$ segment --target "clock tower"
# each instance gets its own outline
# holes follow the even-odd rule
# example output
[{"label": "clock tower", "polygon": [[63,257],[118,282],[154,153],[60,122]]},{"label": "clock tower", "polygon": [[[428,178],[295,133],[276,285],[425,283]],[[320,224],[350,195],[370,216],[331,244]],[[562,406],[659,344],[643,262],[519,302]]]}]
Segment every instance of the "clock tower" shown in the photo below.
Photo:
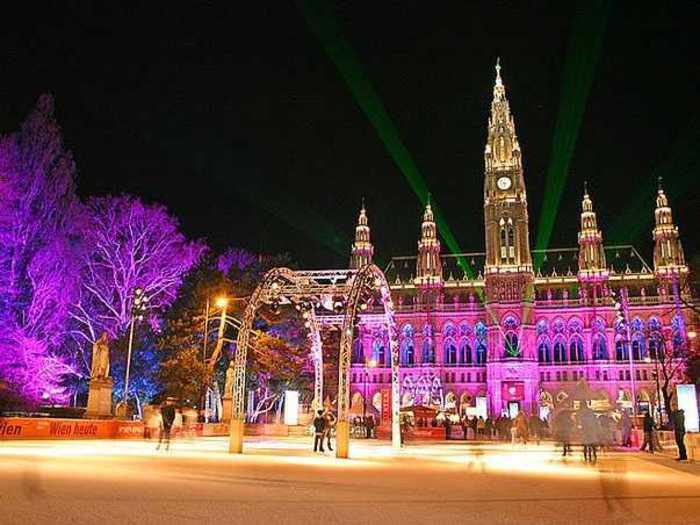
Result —
[{"label": "clock tower", "polygon": [[487,301],[518,301],[526,299],[533,280],[532,265],[529,242],[527,199],[523,174],[521,152],[500,72],[501,68],[498,61],[490,116],[488,123],[488,136],[485,148],[485,167],[484,200],[486,260],[485,270]]},{"label": "clock tower", "polygon": [[527,199],[523,173],[521,151],[501,76],[501,67],[497,61],[485,154],[484,208],[486,257],[484,270],[485,288],[485,314],[488,338],[487,381],[492,413],[498,414],[505,409],[512,412],[513,405],[528,413],[536,413],[538,403],[539,381],[534,320],[534,277],[529,242]]}]

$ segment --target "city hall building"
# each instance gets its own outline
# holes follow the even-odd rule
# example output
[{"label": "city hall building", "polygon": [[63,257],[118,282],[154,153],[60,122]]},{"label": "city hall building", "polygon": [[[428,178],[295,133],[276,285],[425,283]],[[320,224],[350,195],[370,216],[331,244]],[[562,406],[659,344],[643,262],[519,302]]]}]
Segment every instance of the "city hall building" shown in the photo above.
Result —
[{"label": "city hall building", "polygon": [[[456,413],[487,413],[491,416],[521,411],[542,415],[585,398],[598,410],[631,409],[634,398],[640,411],[656,404],[658,356],[663,350],[681,352],[693,336],[688,270],[668,199],[659,184],[655,211],[651,205],[648,213],[655,215],[653,265],[648,265],[633,246],[605,246],[592,199],[585,189],[582,196],[577,248],[532,250],[530,244],[527,196],[521,150],[498,64],[485,148],[484,195],[485,253],[443,255],[431,206],[425,205],[416,255],[393,258],[385,271],[391,289],[396,315],[400,361],[401,405],[424,406]],[[391,378],[388,335],[367,316],[353,345],[351,379],[352,412],[370,411],[387,421]],[[350,263],[355,269],[372,261],[373,250],[365,207],[360,212]],[[576,220],[573,211],[567,220]]]}]

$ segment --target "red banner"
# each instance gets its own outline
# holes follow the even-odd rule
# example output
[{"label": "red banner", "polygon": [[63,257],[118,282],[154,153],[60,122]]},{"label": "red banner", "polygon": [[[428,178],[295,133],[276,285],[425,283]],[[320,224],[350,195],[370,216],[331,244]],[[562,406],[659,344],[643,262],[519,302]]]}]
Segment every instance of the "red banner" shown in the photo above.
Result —
[{"label": "red banner", "polygon": [[390,424],[392,415],[391,398],[391,389],[383,389],[381,392],[382,407],[380,416],[381,418],[381,424]]},{"label": "red banner", "polygon": [[521,382],[502,382],[502,397],[504,401],[519,401],[524,400],[524,384]]},{"label": "red banner", "polygon": [[0,418],[0,440],[43,439],[142,439],[144,435],[144,426],[141,421],[89,420],[56,419],[48,418]]}]

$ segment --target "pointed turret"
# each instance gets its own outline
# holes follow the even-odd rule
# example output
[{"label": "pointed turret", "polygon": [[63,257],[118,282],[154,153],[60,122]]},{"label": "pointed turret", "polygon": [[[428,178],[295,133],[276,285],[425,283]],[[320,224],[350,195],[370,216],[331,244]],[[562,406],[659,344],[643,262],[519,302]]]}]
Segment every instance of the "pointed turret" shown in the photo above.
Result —
[{"label": "pointed turret", "polygon": [[608,274],[605,258],[602,233],[598,228],[596,214],[593,208],[593,204],[588,192],[587,184],[584,183],[584,193],[582,203],[582,210],[580,222],[580,230],[578,234],[579,253],[578,258],[578,264],[579,268],[578,275],[580,281],[598,281],[606,279]]},{"label": "pointed turret", "polygon": [[359,215],[355,235],[355,240],[351,249],[350,268],[354,269],[358,269],[372,263],[374,249],[370,237],[370,229],[363,198],[362,206]]},{"label": "pointed turret", "polygon": [[659,177],[655,214],[655,226],[653,230],[654,248],[654,253],[653,257],[655,273],[661,278],[676,276],[680,274],[687,274],[688,270],[685,261],[683,249],[680,241],[678,227],[674,225],[672,211],[662,185],[662,179]]},{"label": "pointed turret", "polygon": [[529,242],[529,223],[526,192],[519,144],[501,73],[500,59],[496,64],[496,72],[484,156],[485,160],[484,207],[486,259],[485,263],[486,293],[488,300],[516,300],[529,295],[530,285],[534,278]]},{"label": "pointed turret", "polygon": [[521,152],[515,129],[514,119],[510,111],[509,103],[506,97],[505,88],[500,74],[501,68],[499,58],[495,66],[496,76],[493,91],[493,97],[491,107],[491,113],[488,123],[488,138],[485,148],[485,167],[486,171],[495,170],[512,170],[521,168]]},{"label": "pointed turret", "polygon": [[414,281],[416,285],[431,286],[438,286],[442,284],[442,269],[440,257],[440,243],[437,237],[437,230],[430,202],[430,197],[428,197],[428,201],[425,208],[421,228],[421,238],[418,244],[418,251],[416,277]]}]

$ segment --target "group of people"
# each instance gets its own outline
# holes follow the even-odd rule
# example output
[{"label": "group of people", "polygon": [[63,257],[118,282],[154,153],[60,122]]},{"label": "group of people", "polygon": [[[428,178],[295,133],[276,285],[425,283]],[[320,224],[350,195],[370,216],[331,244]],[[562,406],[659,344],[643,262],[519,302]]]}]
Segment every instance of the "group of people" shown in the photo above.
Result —
[{"label": "group of people", "polygon": [[367,439],[376,438],[376,422],[373,414],[369,414],[364,416],[355,416],[352,422],[355,430],[355,434],[359,437],[361,435]]},{"label": "group of people", "polygon": [[[495,419],[464,415],[459,422],[462,429],[462,439],[497,439],[527,444],[531,437],[539,444],[540,440],[548,434],[549,429],[547,421],[534,415],[528,417],[521,411],[515,418],[511,418],[505,413]],[[447,437],[451,438],[451,423],[446,418],[447,432]]]},{"label": "group of people", "polygon": [[337,419],[331,410],[318,410],[316,415],[313,420],[314,438],[314,452],[325,453],[324,444],[324,440],[329,451],[333,451],[332,444],[333,435]]},{"label": "group of people", "polygon": [[[674,432],[674,436],[679,455],[677,461],[683,461],[687,460],[687,450],[684,442],[685,434],[685,416],[683,408],[671,412],[670,424]],[[642,423],[643,435],[643,442],[640,451],[647,451],[652,454],[660,447],[656,433],[657,427],[650,413],[646,412]]]}]

